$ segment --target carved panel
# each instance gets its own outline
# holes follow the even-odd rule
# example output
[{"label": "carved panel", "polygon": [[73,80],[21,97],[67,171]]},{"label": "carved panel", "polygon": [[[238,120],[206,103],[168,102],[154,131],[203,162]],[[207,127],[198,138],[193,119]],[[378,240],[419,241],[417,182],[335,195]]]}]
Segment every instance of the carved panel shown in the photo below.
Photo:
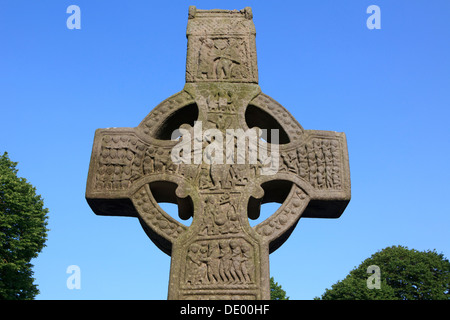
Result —
[{"label": "carved panel", "polygon": [[285,150],[280,152],[280,172],[287,172],[297,174],[304,180],[310,183],[311,186],[316,189],[326,189],[341,190],[342,186],[342,180],[341,176],[342,168],[342,148],[338,139],[332,139],[315,137],[305,144],[301,145],[298,149]]},{"label": "carved panel", "polygon": [[252,82],[256,76],[253,73],[250,59],[250,47],[247,38],[243,37],[226,37],[222,36],[208,37],[198,37],[198,36],[189,40],[196,43],[190,44],[198,50],[198,56],[193,60],[192,73],[190,75],[194,81],[209,81]]},{"label": "carved panel", "polygon": [[198,240],[190,244],[187,251],[184,275],[184,283],[183,288],[217,288],[221,289],[233,287],[238,288],[247,288],[254,287],[256,280],[255,258],[254,247],[246,240],[242,237],[223,238],[203,240]]},{"label": "carved panel", "polygon": [[97,169],[95,175],[95,183],[94,185],[96,190],[124,190],[129,188],[133,182],[141,177],[143,173],[141,168],[142,164],[143,153],[145,149],[145,145],[134,136],[130,135],[118,135],[106,135],[102,137],[100,154],[98,158]]},{"label": "carved panel", "polygon": [[257,83],[258,79],[256,59],[255,32],[250,8],[239,11],[217,11],[214,16],[204,14],[203,10],[195,10],[190,16],[187,29],[188,45],[186,73],[186,82],[238,82]]},{"label": "carved panel", "polygon": [[228,234],[235,235],[242,232],[242,227],[241,220],[239,215],[240,193],[219,191],[220,192],[204,193],[201,194],[202,206],[202,211],[199,218],[200,220],[199,235],[202,236],[227,235]]}]

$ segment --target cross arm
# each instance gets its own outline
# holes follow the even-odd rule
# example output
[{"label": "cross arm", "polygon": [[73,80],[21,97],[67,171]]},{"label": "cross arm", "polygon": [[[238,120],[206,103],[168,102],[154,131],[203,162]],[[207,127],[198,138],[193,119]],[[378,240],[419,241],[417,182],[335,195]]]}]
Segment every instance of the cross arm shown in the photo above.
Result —
[{"label": "cross arm", "polygon": [[329,131],[305,130],[302,143],[292,149],[279,152],[281,156],[280,162],[281,166],[280,170],[295,173],[297,177],[302,180],[310,198],[310,202],[301,217],[314,218],[338,218],[344,211],[351,198],[350,174],[347,144],[345,133]]},{"label": "cross arm", "polygon": [[132,216],[136,216],[136,212],[130,199],[130,192],[135,181],[142,177],[142,162],[145,149],[144,143],[137,138],[133,128],[111,128],[107,129],[97,129],[95,134],[86,188],[86,198],[88,203],[96,214],[101,215]]},{"label": "cross arm", "polygon": [[136,132],[136,128],[111,128],[107,129],[98,129],[95,134],[86,189],[86,200],[94,212],[99,215],[130,216],[139,218],[142,226],[150,238],[161,250],[170,255],[172,242],[187,228],[171,217],[160,208],[157,201],[183,204],[179,207],[188,211],[192,209],[188,200],[175,197],[176,186],[181,183],[182,177],[177,174],[178,168],[170,160],[171,140],[152,144],[140,138]]}]

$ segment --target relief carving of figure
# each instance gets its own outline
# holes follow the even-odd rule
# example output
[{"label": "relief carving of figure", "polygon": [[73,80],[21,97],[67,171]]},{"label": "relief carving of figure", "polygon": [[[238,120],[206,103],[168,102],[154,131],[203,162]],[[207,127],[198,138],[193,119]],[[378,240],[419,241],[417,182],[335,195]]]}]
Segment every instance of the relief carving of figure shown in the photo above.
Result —
[{"label": "relief carving of figure", "polygon": [[232,60],[237,58],[236,54],[231,50],[230,51],[229,40],[227,39],[216,39],[215,43],[217,50],[217,58],[216,56],[217,62],[216,69],[217,79],[229,79],[231,76],[231,68],[234,62],[239,62]]},{"label": "relief carving of figure", "polygon": [[252,262],[253,260],[253,256],[252,251],[250,246],[243,241],[241,241],[241,248],[243,257],[241,266],[242,272],[246,282],[248,283],[253,282],[254,266]]},{"label": "relief carving of figure", "polygon": [[208,273],[208,278],[211,283],[216,283],[220,281],[221,281],[219,267],[220,269],[220,253],[219,244],[216,242],[211,242],[209,246],[209,256],[207,261]]},{"label": "relief carving of figure", "polygon": [[245,40],[234,38],[200,38],[200,46],[198,58],[198,62],[197,77],[203,79],[239,79],[248,78],[248,66],[246,65],[247,55],[245,48]]},{"label": "relief carving of figure", "polygon": [[145,153],[143,165],[143,170],[145,175],[147,175],[153,173],[155,169],[154,170],[155,156],[155,150],[152,148],[148,148]]},{"label": "relief carving of figure", "polygon": [[240,242],[236,239],[232,239],[231,241],[230,239],[230,247],[232,252],[231,259],[232,263],[232,267],[230,271],[234,279],[233,283],[237,283],[242,282],[245,280],[242,272],[241,265],[243,258],[241,255],[242,251],[241,250]]},{"label": "relief carving of figure", "polygon": [[202,283],[205,277],[203,273],[203,263],[200,257],[200,246],[194,243],[190,247],[187,256],[187,267],[190,272],[188,273],[186,281],[187,283],[196,284]]},{"label": "relief carving of figure", "polygon": [[313,147],[311,143],[307,143],[307,156],[309,171],[309,180],[311,184],[313,187],[317,187],[317,170],[316,155]]},{"label": "relief carving of figure", "polygon": [[199,179],[199,188],[200,190],[207,189],[211,188],[213,186],[212,183],[210,175],[210,170],[208,167],[202,166],[201,170],[200,168]]},{"label": "relief carving of figure", "polygon": [[215,213],[217,209],[216,210],[215,198],[212,196],[208,196],[205,200],[205,206],[203,214],[203,222],[202,226],[203,230],[201,230],[201,234],[206,235],[213,235],[217,234],[217,228],[214,220],[215,218]]},{"label": "relief carving of figure", "polygon": [[296,152],[294,151],[290,151],[287,153],[282,153],[281,156],[283,160],[283,169],[287,171],[289,171],[293,173],[297,173],[297,161]]},{"label": "relief carving of figure", "polygon": [[220,258],[219,271],[221,278],[223,282],[233,281],[233,279],[230,271],[231,267],[231,260],[232,252],[230,247],[228,241],[224,240],[219,242],[220,252]]},{"label": "relief carving of figure", "polygon": [[235,233],[239,232],[240,223],[238,214],[236,211],[235,205],[230,195],[226,193],[222,196],[220,200],[218,213],[216,217],[215,221],[219,227],[220,234]]},{"label": "relief carving of figure", "polygon": [[208,79],[214,79],[214,61],[215,57],[214,50],[214,41],[209,38],[200,38],[201,44],[199,55],[198,73],[198,77],[202,78],[206,77]]}]

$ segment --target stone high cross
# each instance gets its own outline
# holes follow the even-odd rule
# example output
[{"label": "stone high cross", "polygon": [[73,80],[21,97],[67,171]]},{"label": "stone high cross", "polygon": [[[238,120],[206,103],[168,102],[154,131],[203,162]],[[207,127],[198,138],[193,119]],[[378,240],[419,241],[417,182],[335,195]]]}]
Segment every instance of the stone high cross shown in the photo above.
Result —
[{"label": "stone high cross", "polygon": [[[99,215],[126,216],[137,217],[148,236],[162,251],[171,256],[171,264],[168,299],[270,299],[269,280],[269,255],[285,242],[301,218],[337,218],[342,214],[350,199],[350,178],[347,147],[345,134],[329,131],[305,130],[284,107],[262,92],[258,84],[255,37],[255,31],[251,9],[235,10],[198,10],[192,5],[189,9],[187,32],[188,41],[185,86],[183,90],[168,98],[155,107],[136,128],[120,128],[98,129],[95,135],[87,183],[86,198],[93,211]],[[229,128],[248,133],[250,128],[271,129],[274,135],[257,136],[258,144],[248,143],[248,149],[244,155],[249,155],[252,147],[259,148],[256,161],[235,161],[236,135],[228,139]],[[261,203],[280,202],[282,207],[262,222],[251,228],[248,219],[258,219]],[[205,149],[225,139],[219,139],[220,132],[227,137],[227,146],[231,146],[231,154],[228,149],[224,161],[212,161],[212,156],[219,156],[219,151],[207,153]],[[157,202],[177,203],[180,219],[193,218],[189,227],[177,221],[161,209]],[[193,154],[190,162],[176,160],[185,156]],[[172,152],[181,142],[188,148]],[[197,137],[195,131],[200,123],[203,131]]]}]

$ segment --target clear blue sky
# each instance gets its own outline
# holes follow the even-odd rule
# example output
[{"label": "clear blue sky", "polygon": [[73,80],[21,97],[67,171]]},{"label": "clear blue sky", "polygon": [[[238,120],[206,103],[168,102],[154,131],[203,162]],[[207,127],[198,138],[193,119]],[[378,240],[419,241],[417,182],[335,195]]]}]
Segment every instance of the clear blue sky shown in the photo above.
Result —
[{"label": "clear blue sky", "polygon": [[[18,161],[19,174],[36,186],[49,210],[49,230],[47,245],[34,263],[35,278],[41,292],[37,299],[167,299],[170,259],[147,238],[137,219],[95,216],[84,199],[86,180],[95,128],[134,127],[160,102],[183,88],[186,52],[186,30],[188,6],[195,5],[201,9],[239,9],[251,5],[254,14],[260,83],[262,90],[286,107],[305,129],[329,130],[345,132],[348,140],[352,185],[352,200],[340,219],[301,219],[288,241],[270,257],[271,273],[293,299],[311,299],[318,296],[376,251],[392,245],[402,245],[419,250],[435,249],[450,257],[450,209],[446,202],[449,197],[450,164],[450,1],[321,0],[317,1],[90,1],[75,0],[41,1],[1,0],[0,8],[0,152],[7,151],[13,161]],[[81,8],[81,30],[70,30],[66,28],[67,8],[72,3]],[[366,8],[373,3],[381,8],[381,30],[368,30]],[[66,286],[68,265],[78,265],[81,270],[81,290],[69,290]]]}]

